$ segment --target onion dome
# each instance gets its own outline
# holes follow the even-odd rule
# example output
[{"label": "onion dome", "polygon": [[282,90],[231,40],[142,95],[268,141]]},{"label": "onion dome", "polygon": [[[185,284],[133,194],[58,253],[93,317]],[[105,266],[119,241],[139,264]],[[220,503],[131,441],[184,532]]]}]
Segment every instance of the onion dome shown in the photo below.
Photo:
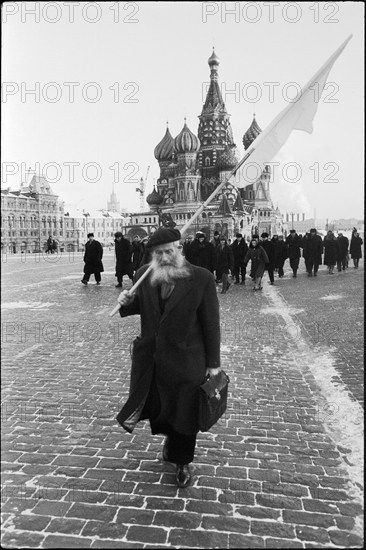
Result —
[{"label": "onion dome", "polygon": [[208,63],[210,67],[215,66],[215,65],[218,66],[220,62],[220,61],[215,52],[213,48],[213,52],[212,54],[208,60]]},{"label": "onion dome", "polygon": [[225,149],[220,155],[216,163],[217,168],[222,171],[227,170],[231,170],[237,165],[240,160],[240,154],[237,147],[234,145],[228,145]]},{"label": "onion dome", "polygon": [[256,138],[262,131],[257,122],[254,114],[253,119],[253,120],[251,125],[245,133],[243,137],[243,141],[244,147],[246,150]]},{"label": "onion dome", "polygon": [[191,132],[187,126],[186,121],[182,130],[174,140],[174,146],[175,150],[178,154],[183,153],[193,153],[198,151],[200,147],[200,142],[198,138]]},{"label": "onion dome", "polygon": [[149,205],[150,206],[156,206],[160,205],[163,201],[163,197],[156,191],[155,186],[154,187],[152,193],[151,193],[147,196],[146,201]]},{"label": "onion dome", "polygon": [[174,147],[174,140],[170,132],[168,127],[167,127],[165,135],[158,145],[154,148],[154,154],[155,158],[159,161],[163,161],[172,159],[173,155]]}]

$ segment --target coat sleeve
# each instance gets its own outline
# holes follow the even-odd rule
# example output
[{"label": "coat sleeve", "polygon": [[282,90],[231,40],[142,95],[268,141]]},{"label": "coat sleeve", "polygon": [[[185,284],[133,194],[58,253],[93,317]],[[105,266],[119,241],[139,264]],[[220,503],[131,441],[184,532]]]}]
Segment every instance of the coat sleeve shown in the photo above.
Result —
[{"label": "coat sleeve", "polygon": [[198,317],[201,325],[206,355],[206,368],[214,369],[220,367],[220,329],[219,306],[215,281],[213,276],[211,275],[208,280],[203,292],[203,295],[201,303],[197,311]]},{"label": "coat sleeve", "polygon": [[262,249],[262,257],[265,263],[269,263],[269,259],[267,253],[263,247],[259,247]]},{"label": "coat sleeve", "polygon": [[140,305],[138,296],[136,295],[133,302],[127,306],[124,306],[120,308],[119,312],[121,317],[128,317],[128,316],[140,314]]}]

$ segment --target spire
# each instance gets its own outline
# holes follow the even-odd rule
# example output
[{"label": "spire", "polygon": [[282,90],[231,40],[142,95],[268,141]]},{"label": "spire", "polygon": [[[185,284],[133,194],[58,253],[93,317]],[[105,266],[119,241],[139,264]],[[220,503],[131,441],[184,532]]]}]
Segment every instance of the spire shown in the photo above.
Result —
[{"label": "spire", "polygon": [[222,198],[219,206],[217,210],[217,214],[223,216],[232,215],[232,211],[229,204],[226,196],[225,193],[222,196]]},{"label": "spire", "polygon": [[233,206],[233,210],[235,211],[244,212],[244,207],[243,203],[242,198],[239,192],[238,193],[235,202]]},{"label": "spire", "polygon": [[207,60],[210,67],[210,84],[205,103],[202,112],[203,115],[208,111],[214,111],[219,106],[222,110],[226,112],[225,107],[220,88],[218,82],[218,67],[220,62],[219,59],[215,53],[214,48],[211,57]]}]

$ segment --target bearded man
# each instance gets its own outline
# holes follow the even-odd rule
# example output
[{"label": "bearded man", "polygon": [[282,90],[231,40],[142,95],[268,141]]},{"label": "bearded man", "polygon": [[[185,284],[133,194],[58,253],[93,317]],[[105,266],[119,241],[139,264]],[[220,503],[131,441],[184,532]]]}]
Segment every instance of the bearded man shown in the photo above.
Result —
[{"label": "bearded man", "polygon": [[[220,335],[219,308],[214,277],[208,270],[188,263],[181,253],[180,232],[173,228],[160,228],[150,237],[147,247],[151,252],[153,272],[146,277],[133,295],[125,289],[118,298],[121,307],[120,312],[121,317],[137,314],[141,315],[141,336],[134,340],[129,399],[116,418],[125,430],[131,433],[139,420],[149,419],[152,434],[162,434],[167,435],[163,450],[163,460],[176,463],[176,482],[179,487],[187,487],[191,479],[189,464],[193,461],[198,427],[198,407],[200,387],[207,374],[214,375],[220,371]],[[149,266],[145,265],[137,271],[136,278],[139,279]]]}]

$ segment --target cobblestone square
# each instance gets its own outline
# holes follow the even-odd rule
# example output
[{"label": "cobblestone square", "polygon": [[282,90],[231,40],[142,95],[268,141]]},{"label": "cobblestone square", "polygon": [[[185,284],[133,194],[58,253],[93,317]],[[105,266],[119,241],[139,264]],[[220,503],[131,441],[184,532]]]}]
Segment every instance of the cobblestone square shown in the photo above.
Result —
[{"label": "cobblestone square", "polygon": [[[245,286],[232,285],[228,293],[220,296],[222,366],[230,378],[228,409],[222,419],[207,433],[199,433],[191,486],[184,490],[175,487],[173,466],[161,460],[163,436],[151,436],[148,422],[140,423],[132,434],[126,433],[114,419],[128,395],[131,341],[139,334],[139,318],[108,317],[120,290],[115,288],[114,256],[108,252],[103,259],[105,270],[100,287],[92,279],[87,288],[80,283],[83,265],[81,253],[49,255],[37,254],[2,256],[2,547],[7,548],[294,548],[363,547],[363,265],[330,276],[322,266],[317,278],[307,278],[302,259],[296,280],[286,261],[284,277],[271,286],[265,273],[262,292],[253,292],[249,277]],[[124,286],[131,284],[125,276]]]}]

